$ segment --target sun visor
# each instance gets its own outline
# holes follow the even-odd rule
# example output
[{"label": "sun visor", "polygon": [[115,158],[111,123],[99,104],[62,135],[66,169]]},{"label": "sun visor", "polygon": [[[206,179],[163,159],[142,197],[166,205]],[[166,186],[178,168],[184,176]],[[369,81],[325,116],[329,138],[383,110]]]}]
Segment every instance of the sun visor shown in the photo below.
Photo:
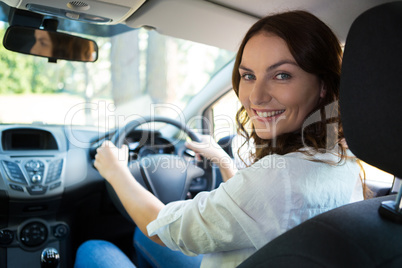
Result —
[{"label": "sun visor", "polygon": [[140,9],[127,19],[126,24],[131,27],[136,28],[144,27],[149,29],[153,29],[162,34],[214,46],[236,52],[244,36],[248,30],[258,19],[258,18],[235,10],[218,5],[209,1],[170,0],[155,0],[147,1]]}]

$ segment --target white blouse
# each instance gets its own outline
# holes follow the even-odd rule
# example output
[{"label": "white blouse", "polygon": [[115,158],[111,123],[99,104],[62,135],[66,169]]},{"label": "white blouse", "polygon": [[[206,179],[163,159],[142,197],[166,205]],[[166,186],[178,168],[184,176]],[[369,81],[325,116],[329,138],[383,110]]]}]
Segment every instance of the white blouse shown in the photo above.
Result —
[{"label": "white blouse", "polygon": [[[310,218],[324,212],[351,202],[363,199],[359,177],[360,168],[355,160],[348,160],[336,165],[332,165],[313,161],[303,153],[297,152],[284,155],[269,155],[247,168],[238,171],[236,175],[211,192],[201,192],[192,200],[179,201],[168,204],[161,210],[157,218],[146,227],[150,236],[157,235],[171,250],[179,250],[188,255],[205,254],[202,261],[201,267],[235,267],[274,238]],[[315,159],[327,160],[335,163],[339,160],[337,155],[329,153],[314,155]],[[355,193],[356,184],[360,190]]]}]

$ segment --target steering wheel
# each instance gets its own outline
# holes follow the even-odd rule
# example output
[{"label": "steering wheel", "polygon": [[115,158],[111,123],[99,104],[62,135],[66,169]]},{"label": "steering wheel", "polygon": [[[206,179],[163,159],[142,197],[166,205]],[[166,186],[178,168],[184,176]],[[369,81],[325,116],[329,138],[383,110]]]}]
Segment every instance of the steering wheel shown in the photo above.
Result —
[{"label": "steering wheel", "polygon": [[[133,176],[141,185],[152,193],[165,204],[173,201],[182,200],[186,198],[192,180],[205,175],[207,182],[206,190],[212,190],[215,186],[215,179],[213,175],[211,164],[204,158],[201,160],[202,168],[194,164],[187,161],[182,157],[178,155],[166,154],[158,154],[141,157],[137,160],[129,162],[129,168]],[[194,141],[200,141],[197,135],[184,124],[178,121],[169,118],[158,116],[144,117],[131,121],[124,126],[117,130],[111,140],[119,149],[123,145],[127,135],[139,126],[146,123],[155,122],[160,122],[172,125],[182,130]],[[131,219],[128,215],[114,190],[110,184],[106,181],[106,187],[109,195],[112,201],[121,214],[127,218]]]}]

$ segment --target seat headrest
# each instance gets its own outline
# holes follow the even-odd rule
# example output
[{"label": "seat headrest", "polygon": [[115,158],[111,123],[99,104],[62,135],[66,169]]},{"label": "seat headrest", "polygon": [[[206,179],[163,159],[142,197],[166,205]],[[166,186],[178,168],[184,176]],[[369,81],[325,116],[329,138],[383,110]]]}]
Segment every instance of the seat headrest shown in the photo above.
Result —
[{"label": "seat headrest", "polygon": [[360,15],[353,23],[348,34],[346,41],[342,66],[340,89],[340,108],[346,141],[351,151],[360,159],[398,177],[402,177],[402,2],[393,2],[374,7]]}]

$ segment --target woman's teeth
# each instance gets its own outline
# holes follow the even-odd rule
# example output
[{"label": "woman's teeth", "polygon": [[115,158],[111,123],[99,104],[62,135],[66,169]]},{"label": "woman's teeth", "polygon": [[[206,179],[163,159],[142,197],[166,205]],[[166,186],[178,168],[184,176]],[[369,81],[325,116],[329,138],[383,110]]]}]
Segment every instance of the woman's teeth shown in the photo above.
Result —
[{"label": "woman's teeth", "polygon": [[271,117],[275,116],[284,112],[286,110],[277,110],[279,111],[264,112],[256,111],[256,112],[259,117],[268,118],[266,117]]}]

